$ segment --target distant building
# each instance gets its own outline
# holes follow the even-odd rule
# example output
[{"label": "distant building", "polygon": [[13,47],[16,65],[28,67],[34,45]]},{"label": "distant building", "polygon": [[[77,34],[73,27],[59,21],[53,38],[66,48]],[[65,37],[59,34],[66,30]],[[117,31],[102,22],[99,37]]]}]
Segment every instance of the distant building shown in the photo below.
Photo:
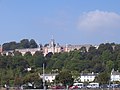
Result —
[{"label": "distant building", "polygon": [[113,70],[115,69],[112,69],[111,74],[111,82],[116,81],[120,81],[120,72],[116,71]]},{"label": "distant building", "polygon": [[34,55],[36,51],[41,51],[41,48],[29,48],[25,49],[16,49],[14,50],[19,52],[24,56],[25,53],[28,52],[29,52],[33,55]]},{"label": "distant building", "polygon": [[63,46],[65,51],[65,52],[69,52],[75,50],[75,49],[78,50],[82,48],[83,47],[85,47],[87,52],[92,45],[88,44],[82,45],[73,45],[69,44],[68,46],[66,43],[66,46]]},{"label": "distant building", "polygon": [[80,81],[83,82],[92,82],[96,79],[94,78],[99,74],[95,73],[91,72],[93,73],[81,73],[80,77]]},{"label": "distant building", "polygon": [[0,54],[8,56],[9,55],[14,56],[13,52],[14,54],[14,50],[10,50],[6,51],[2,51],[2,53]]},{"label": "distant building", "polygon": [[44,56],[46,56],[49,52],[50,54],[50,52],[54,54],[54,53],[67,52],[68,52],[72,51],[76,49],[77,50],[81,49],[83,47],[87,48],[86,49],[87,52],[91,46],[90,44],[80,45],[75,45],[67,44],[63,46],[64,45],[59,45],[57,42],[56,44],[54,39],[51,39],[49,44],[43,47],[33,48],[18,49],[7,51],[2,51],[2,46],[0,46],[0,52],[2,52],[2,54],[9,55],[11,53],[13,56],[14,54],[14,52],[17,51],[19,52],[24,56],[25,53],[28,52],[30,52],[33,56],[37,50],[38,51],[43,52]]},{"label": "distant building", "polygon": [[70,45],[72,44],[67,45],[67,44],[64,46],[57,44],[56,44],[54,39],[50,39],[52,40],[50,42],[47,46],[43,47],[43,50],[44,56],[50,52],[52,52],[54,55],[54,53],[65,52],[69,52],[75,50],[75,49],[78,50],[82,47],[85,47],[87,52],[91,46],[90,44],[80,45]]},{"label": "distant building", "polygon": [[52,52],[54,55],[54,53],[58,53],[61,52],[61,46],[58,44],[56,44],[54,39],[50,39],[52,40],[50,42],[47,46],[43,47],[43,52],[44,56],[49,53]]}]

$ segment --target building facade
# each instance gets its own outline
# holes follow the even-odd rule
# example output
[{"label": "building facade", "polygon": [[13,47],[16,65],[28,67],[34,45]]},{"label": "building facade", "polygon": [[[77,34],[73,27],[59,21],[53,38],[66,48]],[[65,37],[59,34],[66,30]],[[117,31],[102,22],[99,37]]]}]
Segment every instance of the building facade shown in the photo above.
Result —
[{"label": "building facade", "polygon": [[118,81],[120,81],[120,72],[116,71],[113,70],[115,69],[112,69],[111,74],[111,82]]},{"label": "building facade", "polygon": [[[55,74],[44,74],[44,77],[45,81],[50,82],[50,83],[54,81],[57,74],[58,76],[58,73],[57,73]],[[41,77],[40,78],[44,79],[43,78],[43,74],[39,76]]]},{"label": "building facade", "polygon": [[14,52],[17,51],[19,52],[24,56],[25,53],[28,52],[30,52],[33,56],[37,50],[38,51],[43,52],[44,56],[46,56],[49,52],[50,54],[50,52],[54,54],[55,53],[65,52],[69,52],[75,50],[75,49],[78,50],[82,48],[83,47],[87,48],[86,49],[87,52],[91,46],[91,45],[88,44],[84,45],[73,45],[69,44],[68,46],[68,44],[64,45],[59,45],[57,42],[56,44],[54,39],[51,39],[48,45],[44,46],[45,47],[32,48],[18,49],[13,50],[9,51],[2,51],[2,46],[0,46],[0,52],[4,54],[9,55],[9,53],[13,53],[11,54],[14,55]]},{"label": "building facade", "polygon": [[80,77],[80,81],[83,82],[92,82],[96,79],[94,78],[99,74],[95,73],[91,72],[93,73],[81,73]]},{"label": "building facade", "polygon": [[28,52],[29,52],[33,55],[34,55],[36,51],[41,51],[41,48],[29,48],[25,49],[16,49],[14,50],[19,52],[24,56],[25,53]]}]

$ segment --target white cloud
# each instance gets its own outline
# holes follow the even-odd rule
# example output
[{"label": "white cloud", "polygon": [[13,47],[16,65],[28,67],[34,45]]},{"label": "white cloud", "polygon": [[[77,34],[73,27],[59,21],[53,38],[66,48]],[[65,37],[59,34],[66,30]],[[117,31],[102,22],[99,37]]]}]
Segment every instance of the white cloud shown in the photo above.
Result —
[{"label": "white cloud", "polygon": [[101,11],[97,10],[96,11],[92,11],[85,13],[82,14],[79,19],[78,23],[78,27],[79,29],[85,31],[83,30],[92,31],[103,31],[108,30],[106,31],[110,30],[108,31],[112,30],[110,31],[115,30],[119,30],[120,28],[120,15],[114,12]]}]

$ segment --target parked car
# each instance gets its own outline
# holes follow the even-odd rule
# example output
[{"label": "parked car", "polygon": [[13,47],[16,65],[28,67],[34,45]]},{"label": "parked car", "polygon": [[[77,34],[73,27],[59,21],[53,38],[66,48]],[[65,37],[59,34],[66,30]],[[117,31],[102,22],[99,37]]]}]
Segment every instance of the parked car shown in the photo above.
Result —
[{"label": "parked car", "polygon": [[82,83],[74,83],[73,86],[70,87],[70,89],[74,89],[83,88],[84,86],[84,84]]},{"label": "parked car", "polygon": [[101,88],[109,88],[109,85],[108,84],[104,84],[99,87]]},{"label": "parked car", "polygon": [[69,89],[79,89],[79,87],[77,86],[73,86],[69,87]]},{"label": "parked car", "polygon": [[65,86],[59,86],[61,85],[57,86],[53,86],[49,89],[65,89]]},{"label": "parked car", "polygon": [[108,87],[113,88],[119,88],[119,84],[110,84],[110,86]]},{"label": "parked car", "polygon": [[99,88],[99,83],[89,83],[89,85],[87,85],[87,88]]}]

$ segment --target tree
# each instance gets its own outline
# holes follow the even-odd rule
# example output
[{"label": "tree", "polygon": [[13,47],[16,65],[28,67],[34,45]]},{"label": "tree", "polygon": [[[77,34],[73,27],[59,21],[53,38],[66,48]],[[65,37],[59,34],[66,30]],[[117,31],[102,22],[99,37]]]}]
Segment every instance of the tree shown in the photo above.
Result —
[{"label": "tree", "polygon": [[5,43],[1,46],[3,46],[3,51],[5,51],[10,50],[10,46],[9,43]]},{"label": "tree", "polygon": [[61,69],[63,67],[64,63],[62,60],[58,60],[53,64],[53,68],[56,69]]},{"label": "tree", "polygon": [[75,79],[73,80],[79,82],[81,80],[78,78],[80,75],[80,73],[78,71],[74,70],[72,72],[71,70],[72,77]]},{"label": "tree", "polygon": [[72,85],[74,80],[72,77],[73,76],[69,73],[71,72],[64,71],[62,72],[61,72],[57,75],[55,79],[58,83],[62,83],[64,86],[68,85]]},{"label": "tree", "polygon": [[32,56],[31,52],[27,51],[29,52],[26,52],[24,56],[27,57],[31,57]]},{"label": "tree", "polygon": [[31,83],[33,88],[34,88],[34,86],[37,88],[43,88],[42,83],[43,83],[41,78],[39,77],[38,73],[29,73],[31,74],[27,74],[25,77],[24,75],[23,82],[25,84],[29,83],[27,82]]},{"label": "tree", "polygon": [[14,81],[14,85],[17,86],[19,86],[23,84],[23,78],[19,76],[16,76]]},{"label": "tree", "polygon": [[110,71],[114,68],[114,64],[113,61],[110,60],[106,62],[106,71],[108,72],[112,72]]},{"label": "tree", "polygon": [[24,39],[20,41],[20,48],[29,48],[30,46],[29,40],[28,39]]},{"label": "tree", "polygon": [[30,43],[30,48],[37,48],[38,46],[34,39],[31,39],[29,43]]},{"label": "tree", "polygon": [[110,50],[108,51],[113,52],[113,49],[112,44],[108,43],[104,44],[100,44],[98,48],[99,53],[101,53],[106,50]]},{"label": "tree", "polygon": [[37,52],[33,55],[34,65],[37,67],[35,68],[40,67],[42,67],[43,63],[45,64],[46,63],[45,58],[43,54],[44,53],[38,52]]},{"label": "tree", "polygon": [[48,53],[48,55],[47,53],[45,57],[48,59],[52,57],[53,53],[51,52]]},{"label": "tree", "polygon": [[38,57],[36,56],[42,55],[43,57],[43,53],[39,51],[36,51],[33,56],[34,57]]},{"label": "tree", "polygon": [[94,66],[93,71],[96,73],[100,73],[104,71],[105,69],[105,65],[102,63],[96,63]]},{"label": "tree", "polygon": [[120,50],[120,44],[115,44],[114,51],[119,52]]},{"label": "tree", "polygon": [[87,52],[86,47],[85,48],[84,46],[80,48],[80,52],[85,52],[83,53]]},{"label": "tree", "polygon": [[110,51],[108,50],[104,50],[101,56],[102,60],[106,62],[106,61],[110,60],[112,55]]},{"label": "tree", "polygon": [[14,54],[14,56],[22,56],[22,53],[18,51],[15,51]]},{"label": "tree", "polygon": [[103,72],[99,74],[95,79],[95,80],[101,84],[108,84],[110,79],[110,74],[106,72]]}]

